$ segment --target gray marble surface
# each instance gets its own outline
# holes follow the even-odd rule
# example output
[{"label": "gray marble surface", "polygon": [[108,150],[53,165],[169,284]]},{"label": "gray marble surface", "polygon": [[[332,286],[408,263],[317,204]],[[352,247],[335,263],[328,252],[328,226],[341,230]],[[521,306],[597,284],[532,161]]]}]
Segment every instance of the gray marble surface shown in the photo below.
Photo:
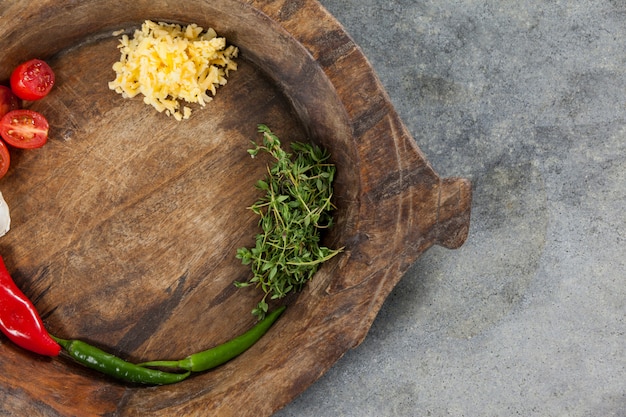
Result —
[{"label": "gray marble surface", "polygon": [[355,39],[373,65],[399,114],[436,171],[443,176],[461,176],[471,179],[475,189],[470,237],[461,249],[451,251],[437,247],[428,250],[408,272],[385,303],[363,344],[351,351],[305,393],[275,415],[281,417],[342,416],[626,416],[626,248],[626,2],[619,0],[543,1],[521,0],[320,0]]}]

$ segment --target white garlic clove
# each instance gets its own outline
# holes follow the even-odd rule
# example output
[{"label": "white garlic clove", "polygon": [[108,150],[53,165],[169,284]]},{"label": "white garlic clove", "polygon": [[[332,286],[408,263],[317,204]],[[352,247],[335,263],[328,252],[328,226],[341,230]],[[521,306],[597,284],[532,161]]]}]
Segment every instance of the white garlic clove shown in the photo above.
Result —
[{"label": "white garlic clove", "polygon": [[10,229],[10,224],[11,222],[9,209],[8,205],[4,199],[2,194],[0,191],[0,236],[4,236]]}]

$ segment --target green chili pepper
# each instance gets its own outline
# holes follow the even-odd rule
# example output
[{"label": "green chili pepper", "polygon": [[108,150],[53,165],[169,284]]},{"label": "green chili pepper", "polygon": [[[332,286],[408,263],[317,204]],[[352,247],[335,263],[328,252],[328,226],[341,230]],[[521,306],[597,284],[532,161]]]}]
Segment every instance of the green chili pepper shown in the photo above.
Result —
[{"label": "green chili pepper", "polygon": [[138,366],[149,367],[158,367],[179,369],[196,372],[200,372],[214,368],[234,358],[244,352],[258,341],[269,329],[276,320],[287,307],[281,306],[271,313],[249,330],[239,336],[213,348],[193,354],[181,360],[159,361],[154,361],[138,364]]},{"label": "green chili pepper", "polygon": [[65,340],[52,336],[74,360],[83,365],[118,379],[130,382],[151,385],[164,385],[179,382],[183,380],[189,376],[190,372],[180,373],[171,373],[152,369],[148,369],[123,360],[98,348],[79,340]]}]

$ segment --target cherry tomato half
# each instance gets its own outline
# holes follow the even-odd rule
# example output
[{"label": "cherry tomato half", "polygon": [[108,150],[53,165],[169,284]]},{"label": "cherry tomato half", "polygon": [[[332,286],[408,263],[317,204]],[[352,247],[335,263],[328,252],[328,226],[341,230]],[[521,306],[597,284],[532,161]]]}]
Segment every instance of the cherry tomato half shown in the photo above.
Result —
[{"label": "cherry tomato half", "polygon": [[26,149],[38,148],[42,146],[47,142],[49,126],[48,122],[44,116],[32,110],[26,109],[19,109],[8,112],[0,120],[0,135],[8,144],[17,148]]},{"label": "cherry tomato half", "polygon": [[20,108],[20,101],[18,97],[12,92],[10,88],[0,85],[0,118],[10,111],[15,110]]},{"label": "cherry tomato half", "polygon": [[11,88],[14,94],[22,99],[31,101],[38,100],[46,96],[52,88],[55,82],[55,76],[53,71],[47,63],[39,59],[33,59],[19,65],[12,73],[10,79]]},{"label": "cherry tomato half", "polygon": [[9,168],[10,162],[10,156],[9,151],[6,145],[3,141],[0,140],[0,178],[2,178],[7,172]]}]

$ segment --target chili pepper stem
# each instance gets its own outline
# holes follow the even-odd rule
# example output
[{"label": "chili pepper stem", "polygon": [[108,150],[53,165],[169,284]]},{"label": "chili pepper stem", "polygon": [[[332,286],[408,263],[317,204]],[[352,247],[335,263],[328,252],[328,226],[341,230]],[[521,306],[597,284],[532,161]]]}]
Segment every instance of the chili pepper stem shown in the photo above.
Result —
[{"label": "chili pepper stem", "polygon": [[71,342],[71,341],[59,338],[53,335],[50,335],[55,341],[65,349],[67,350],[70,348]]},{"label": "chili pepper stem", "polygon": [[187,358],[180,360],[168,360],[152,361],[140,363],[139,362],[138,366],[146,367],[163,368],[169,368],[173,370],[178,369],[188,370],[190,371],[192,367],[190,362]]}]

